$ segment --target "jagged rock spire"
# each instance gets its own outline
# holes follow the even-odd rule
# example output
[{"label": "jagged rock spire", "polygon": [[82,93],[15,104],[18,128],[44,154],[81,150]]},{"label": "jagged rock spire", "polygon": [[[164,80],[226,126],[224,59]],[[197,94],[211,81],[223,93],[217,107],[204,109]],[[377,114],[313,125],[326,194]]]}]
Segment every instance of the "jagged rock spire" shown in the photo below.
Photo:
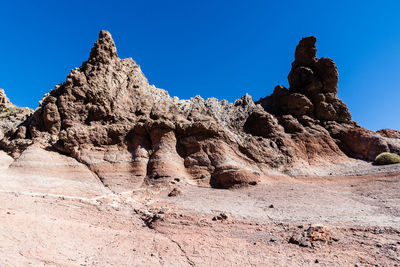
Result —
[{"label": "jagged rock spire", "polygon": [[11,104],[3,89],[0,88],[0,109],[3,106],[5,106],[9,104]]},{"label": "jagged rock spire", "polygon": [[338,73],[336,65],[333,60],[325,57],[319,58],[316,55],[316,39],[313,35],[309,37],[306,37],[301,40],[296,48],[295,55],[295,59],[292,64],[292,68],[288,76],[288,79],[291,91],[302,93],[308,95],[314,95],[318,93],[337,93],[338,85]]},{"label": "jagged rock spire", "polygon": [[111,35],[108,31],[102,30],[99,34],[99,39],[95,42],[94,46],[91,50],[90,55],[88,61],[89,63],[93,64],[97,62],[102,63],[107,63],[111,60],[117,58],[118,58],[117,50],[114,42]]},{"label": "jagged rock spire", "polygon": [[295,53],[295,59],[292,64],[292,68],[288,76],[290,88],[288,90],[282,86],[276,86],[273,94],[265,99],[259,101],[267,111],[277,115],[286,115],[301,116],[306,115],[324,121],[347,122],[351,122],[351,115],[346,105],[337,97],[338,81],[338,73],[336,65],[332,59],[323,57],[319,59],[316,55],[316,39],[313,35],[302,39],[296,48]]},{"label": "jagged rock spire", "polygon": [[316,62],[317,61],[316,52],[317,51],[315,43],[316,43],[316,37],[312,36],[302,38],[295,50],[295,60],[292,64],[305,65],[312,64]]}]

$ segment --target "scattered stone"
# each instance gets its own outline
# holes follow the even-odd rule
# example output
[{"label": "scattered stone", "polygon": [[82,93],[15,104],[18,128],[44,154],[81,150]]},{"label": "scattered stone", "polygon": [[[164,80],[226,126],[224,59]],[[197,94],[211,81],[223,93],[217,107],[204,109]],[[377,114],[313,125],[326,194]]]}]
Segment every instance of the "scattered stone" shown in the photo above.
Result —
[{"label": "scattered stone", "polygon": [[162,211],[143,211],[136,209],[135,208],[134,212],[139,215],[140,215],[140,219],[146,224],[144,225],[151,229],[155,229],[154,228],[153,224],[157,221],[162,220],[164,219],[164,215]]},{"label": "scattered stone", "polygon": [[278,238],[274,236],[273,235],[270,239],[270,242],[274,242],[274,243],[278,241]]},{"label": "scattered stone", "polygon": [[228,217],[225,213],[221,213],[218,215],[213,217],[212,220],[215,221],[220,220],[218,221],[223,221],[228,219]]},{"label": "scattered stone", "polygon": [[175,197],[181,194],[181,191],[179,189],[175,188],[168,194],[168,197]]},{"label": "scattered stone", "polygon": [[316,247],[321,247],[321,246],[326,244],[330,244],[332,239],[330,232],[321,226],[310,226],[309,228],[299,233],[297,233],[293,234],[289,240],[289,243],[296,244],[303,247],[307,247],[311,248]]},{"label": "scattered stone", "polygon": [[222,220],[225,220],[229,217],[224,213],[220,213],[220,216]]}]

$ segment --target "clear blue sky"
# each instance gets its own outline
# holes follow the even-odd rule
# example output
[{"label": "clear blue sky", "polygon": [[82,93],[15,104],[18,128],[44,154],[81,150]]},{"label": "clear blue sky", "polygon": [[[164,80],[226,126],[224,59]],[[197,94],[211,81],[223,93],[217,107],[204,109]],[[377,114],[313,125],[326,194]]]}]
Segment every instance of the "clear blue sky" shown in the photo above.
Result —
[{"label": "clear blue sky", "polygon": [[362,126],[375,130],[386,128],[400,129],[400,1],[394,1],[238,1],[234,0],[218,1],[142,1],[1,1],[0,6],[0,87],[5,89],[11,100],[18,105],[36,108],[40,99],[59,82],[63,82],[70,69],[80,66],[88,57],[91,48],[101,28],[112,32],[120,58],[131,57],[138,62],[151,84],[169,91],[170,95],[186,98],[200,94],[204,98],[212,96],[232,101],[248,92],[256,100],[270,94],[277,83],[287,86],[287,77],[298,41],[303,37],[313,35],[317,37],[318,56],[331,57],[337,64],[339,71],[339,95],[349,107],[354,119]]}]

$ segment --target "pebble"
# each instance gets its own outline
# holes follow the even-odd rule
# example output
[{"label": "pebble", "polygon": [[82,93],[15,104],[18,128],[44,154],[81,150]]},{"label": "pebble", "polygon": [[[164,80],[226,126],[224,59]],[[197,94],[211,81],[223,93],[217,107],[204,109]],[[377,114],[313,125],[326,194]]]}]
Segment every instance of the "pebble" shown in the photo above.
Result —
[{"label": "pebble", "polygon": [[219,215],[213,217],[212,220],[214,221],[219,220],[223,221],[221,220],[225,220],[229,217],[224,213],[220,213]]},{"label": "pebble", "polygon": [[279,240],[274,236],[273,235],[270,239],[270,242],[276,242]]}]

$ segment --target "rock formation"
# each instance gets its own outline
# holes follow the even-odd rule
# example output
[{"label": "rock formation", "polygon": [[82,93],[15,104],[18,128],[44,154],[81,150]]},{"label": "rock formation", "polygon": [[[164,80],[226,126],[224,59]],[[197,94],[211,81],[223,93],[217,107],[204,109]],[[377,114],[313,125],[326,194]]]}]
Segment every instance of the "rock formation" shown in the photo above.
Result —
[{"label": "rock formation", "polygon": [[[338,74],[334,62],[329,58],[316,58],[315,37],[302,38],[297,48],[289,77],[290,89],[277,85],[273,94],[255,103],[248,94],[231,103],[213,98],[205,100],[198,96],[185,101],[170,97],[166,91],[150,85],[137,64],[131,58],[120,59],[110,33],[101,31],[87,61],[79,68],[72,70],[63,84],[58,85],[44,97],[38,109],[15,130],[8,131],[0,143],[1,147],[12,155],[17,156],[32,144],[55,150],[75,158],[89,167],[106,184],[114,191],[122,191],[140,186],[147,179],[158,179],[179,178],[225,188],[243,184],[255,184],[269,176],[289,168],[349,160],[346,155],[369,159],[379,151],[394,151],[399,148],[397,139],[386,137],[370,132],[360,137],[363,130],[354,123],[346,106],[337,96]],[[358,138],[365,138],[362,148],[354,146]]]},{"label": "rock formation", "polygon": [[346,105],[337,97],[338,83],[338,72],[335,63],[330,58],[316,58],[316,37],[308,37],[302,39],[296,49],[295,56],[295,60],[292,64],[292,68],[288,77],[290,88],[287,89],[280,85],[276,87],[272,95],[265,99],[261,99],[260,102],[267,111],[277,115],[284,115],[288,114],[296,116],[306,115],[322,121],[333,121],[341,123],[351,123],[351,115]]},{"label": "rock formation", "polygon": [[[330,145],[333,140],[342,151],[350,157],[369,160],[373,160],[380,152],[391,152],[400,153],[400,140],[394,130],[384,131],[378,134],[360,127],[351,119],[351,115],[347,107],[337,96],[338,84],[338,72],[335,63],[330,58],[317,58],[316,53],[316,37],[305,37],[299,43],[295,52],[295,60],[292,64],[292,68],[288,76],[290,88],[288,89],[280,85],[276,87],[272,95],[258,101],[267,111],[275,115],[288,133],[292,134],[292,138],[302,141],[307,140],[308,145],[313,143],[320,144],[317,148],[319,154],[321,150],[325,150],[324,146],[329,145],[330,149],[337,152],[337,147]],[[304,117],[308,122],[308,129],[304,130]],[[311,134],[311,139],[306,138]]]},{"label": "rock formation", "polygon": [[24,122],[27,118],[27,117],[34,111],[28,108],[20,108],[11,103],[5,93],[3,89],[0,89],[0,139],[3,139],[4,133],[12,129],[15,129],[20,123]]}]

